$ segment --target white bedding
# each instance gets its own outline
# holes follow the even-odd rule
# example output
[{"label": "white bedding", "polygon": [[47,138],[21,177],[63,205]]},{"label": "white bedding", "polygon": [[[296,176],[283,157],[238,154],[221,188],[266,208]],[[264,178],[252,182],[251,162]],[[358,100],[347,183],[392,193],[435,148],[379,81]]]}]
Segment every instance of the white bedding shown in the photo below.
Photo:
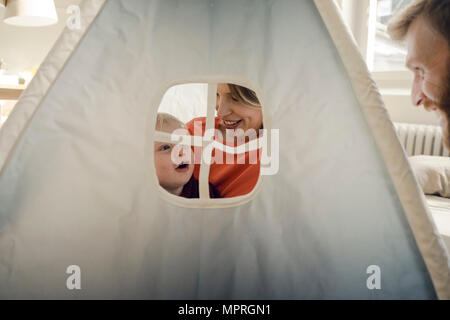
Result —
[{"label": "white bedding", "polygon": [[430,209],[439,232],[443,239],[446,245],[448,251],[450,252],[450,198],[446,198],[437,196],[427,195],[426,198]]}]

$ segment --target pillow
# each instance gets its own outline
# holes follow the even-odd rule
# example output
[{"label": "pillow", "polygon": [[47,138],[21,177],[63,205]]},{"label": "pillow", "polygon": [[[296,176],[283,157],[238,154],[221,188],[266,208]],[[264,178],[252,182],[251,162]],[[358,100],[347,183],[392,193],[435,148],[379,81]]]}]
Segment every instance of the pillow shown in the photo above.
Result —
[{"label": "pillow", "polygon": [[421,155],[419,156],[413,156],[409,158],[411,166],[415,174],[422,189],[425,194],[436,194],[450,199],[450,157],[430,156]]}]

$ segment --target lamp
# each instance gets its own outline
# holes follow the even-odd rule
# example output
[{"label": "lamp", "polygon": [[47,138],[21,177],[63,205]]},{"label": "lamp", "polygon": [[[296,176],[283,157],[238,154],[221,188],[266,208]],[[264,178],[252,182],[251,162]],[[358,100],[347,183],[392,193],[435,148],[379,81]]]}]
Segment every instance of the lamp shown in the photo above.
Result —
[{"label": "lamp", "polygon": [[34,27],[51,25],[57,23],[58,19],[54,2],[53,0],[0,0],[5,2],[6,8],[4,22],[11,25],[20,26],[27,26]]}]

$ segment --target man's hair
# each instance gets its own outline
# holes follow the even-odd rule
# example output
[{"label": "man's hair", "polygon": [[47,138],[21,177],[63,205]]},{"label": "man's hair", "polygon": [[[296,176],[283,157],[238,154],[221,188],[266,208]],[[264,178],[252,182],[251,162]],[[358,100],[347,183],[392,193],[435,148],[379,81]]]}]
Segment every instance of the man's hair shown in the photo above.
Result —
[{"label": "man's hair", "polygon": [[450,47],[450,0],[416,0],[395,15],[390,21],[388,25],[387,32],[393,40],[404,40],[411,24],[414,20],[420,16],[425,18],[437,32],[444,36],[447,41],[448,46]]}]

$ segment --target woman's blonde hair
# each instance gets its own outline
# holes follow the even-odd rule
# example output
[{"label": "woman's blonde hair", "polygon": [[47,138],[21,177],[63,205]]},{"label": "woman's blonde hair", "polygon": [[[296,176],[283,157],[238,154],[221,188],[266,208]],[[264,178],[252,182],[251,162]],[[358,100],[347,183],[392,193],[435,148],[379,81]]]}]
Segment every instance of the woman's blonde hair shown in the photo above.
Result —
[{"label": "woman's blonde hair", "polygon": [[256,93],[252,90],[248,89],[248,88],[233,84],[228,83],[228,86],[230,90],[232,95],[236,97],[239,101],[245,104],[255,107],[261,107],[261,105],[258,98],[257,97]]}]

